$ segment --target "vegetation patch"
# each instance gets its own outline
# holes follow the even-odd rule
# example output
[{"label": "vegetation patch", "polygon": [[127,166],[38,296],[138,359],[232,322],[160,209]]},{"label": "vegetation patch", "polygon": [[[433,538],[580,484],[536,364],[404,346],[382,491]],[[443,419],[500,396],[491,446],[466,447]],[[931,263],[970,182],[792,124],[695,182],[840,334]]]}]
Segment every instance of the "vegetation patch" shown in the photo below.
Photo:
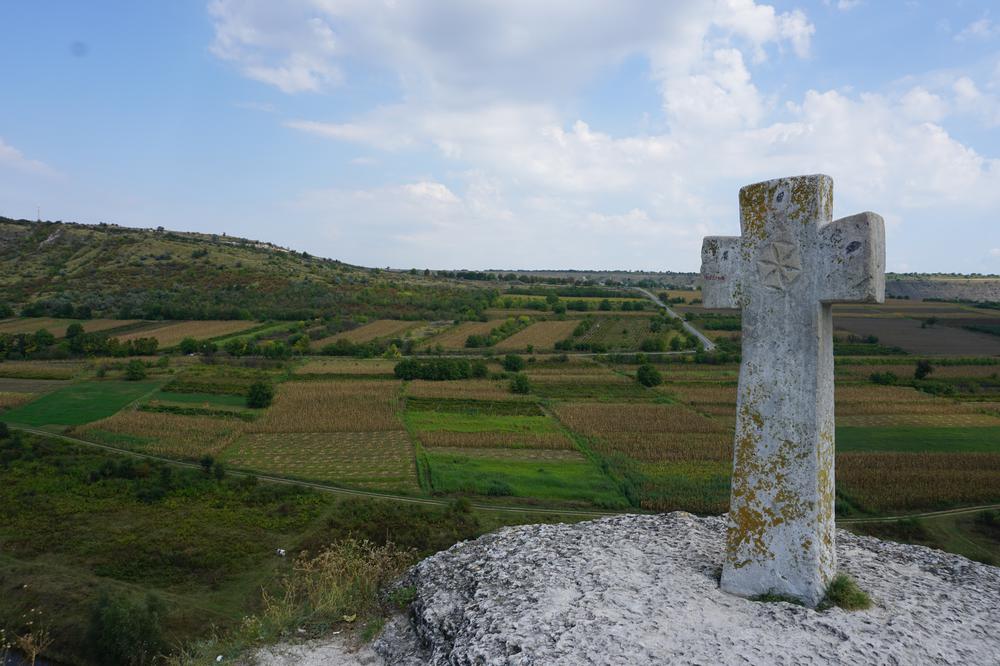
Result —
[{"label": "vegetation patch", "polygon": [[5,413],[4,418],[10,422],[33,426],[54,425],[81,425],[111,416],[127,405],[151,393],[159,387],[159,382],[147,381],[128,382],[114,381],[89,381],[69,385],[43,396],[39,399]]},{"label": "vegetation patch", "polygon": [[429,447],[524,450],[522,449],[577,450],[572,441],[563,432],[512,432],[508,431],[472,432],[456,432],[438,430],[419,432],[419,440],[424,446]]},{"label": "vegetation patch", "polygon": [[120,341],[125,342],[137,338],[153,337],[157,340],[160,347],[165,349],[178,345],[186,338],[191,338],[197,340],[208,340],[237,333],[258,326],[256,322],[250,321],[228,320],[167,322],[154,328],[116,336]]},{"label": "vegetation patch", "polygon": [[402,425],[396,415],[401,384],[390,381],[370,381],[360,380],[347,382],[286,382],[280,385],[274,402],[258,420],[250,426],[250,432],[268,433],[368,432],[401,430]]},{"label": "vegetation patch", "polygon": [[226,418],[222,419],[209,416],[157,411],[142,411],[129,409],[72,431],[84,438],[116,446],[124,446],[148,453],[191,460],[198,460],[206,455],[218,456],[230,444],[242,435],[248,424],[241,419]]},{"label": "vegetation patch", "polygon": [[482,400],[451,398],[437,398],[409,397],[406,401],[407,410],[418,411],[428,411],[458,413],[473,415],[509,415],[540,416],[545,414],[537,403],[525,401],[505,400]]},{"label": "vegetation patch", "polygon": [[456,413],[413,411],[406,414],[406,424],[413,431],[446,431],[464,433],[504,432],[519,433],[552,433],[558,431],[558,424],[546,416],[496,415],[477,415]]},{"label": "vegetation patch", "polygon": [[877,451],[882,452],[908,452],[915,453],[930,452],[953,453],[1000,453],[1000,427],[938,427],[896,426],[894,427],[837,427],[836,432],[836,443],[838,451],[847,452]]},{"label": "vegetation patch", "polygon": [[872,607],[872,601],[868,594],[858,587],[855,581],[845,574],[838,574],[831,582],[827,588],[825,596],[818,606],[818,610],[824,610],[835,606],[850,611],[864,610]]}]

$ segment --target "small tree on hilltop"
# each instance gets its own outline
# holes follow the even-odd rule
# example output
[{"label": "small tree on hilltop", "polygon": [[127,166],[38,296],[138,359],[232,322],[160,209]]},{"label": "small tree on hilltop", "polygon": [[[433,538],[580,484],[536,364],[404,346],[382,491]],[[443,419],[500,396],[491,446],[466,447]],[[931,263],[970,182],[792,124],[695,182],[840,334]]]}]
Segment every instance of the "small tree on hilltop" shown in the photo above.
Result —
[{"label": "small tree on hilltop", "polygon": [[925,379],[928,375],[932,373],[934,369],[931,363],[927,360],[919,360],[917,362],[914,374],[914,378],[918,380]]},{"label": "small tree on hilltop", "polygon": [[636,378],[638,382],[644,386],[651,387],[662,384],[662,377],[659,371],[651,364],[646,363],[640,366],[637,371]]},{"label": "small tree on hilltop", "polygon": [[272,402],[274,395],[274,390],[270,383],[263,381],[258,381],[251,385],[248,391],[246,403],[248,407],[258,409],[268,407]]}]

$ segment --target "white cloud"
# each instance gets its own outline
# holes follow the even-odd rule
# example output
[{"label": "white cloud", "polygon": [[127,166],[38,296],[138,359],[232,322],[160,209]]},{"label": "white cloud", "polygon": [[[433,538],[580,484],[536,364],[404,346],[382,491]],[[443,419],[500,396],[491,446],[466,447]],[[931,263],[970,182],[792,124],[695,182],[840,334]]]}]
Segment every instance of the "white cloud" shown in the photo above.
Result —
[{"label": "white cloud", "polygon": [[1000,26],[995,23],[989,18],[985,16],[973,22],[968,25],[955,35],[956,41],[983,40],[989,39],[1000,34]]},{"label": "white cloud", "polygon": [[990,249],[988,254],[992,257],[995,257],[1000,258],[1000,248],[993,248],[991,249]]},{"label": "white cloud", "polygon": [[19,150],[8,144],[0,136],[0,167],[7,167],[25,173],[49,176],[56,175],[56,171],[46,164],[40,161],[28,158]]}]

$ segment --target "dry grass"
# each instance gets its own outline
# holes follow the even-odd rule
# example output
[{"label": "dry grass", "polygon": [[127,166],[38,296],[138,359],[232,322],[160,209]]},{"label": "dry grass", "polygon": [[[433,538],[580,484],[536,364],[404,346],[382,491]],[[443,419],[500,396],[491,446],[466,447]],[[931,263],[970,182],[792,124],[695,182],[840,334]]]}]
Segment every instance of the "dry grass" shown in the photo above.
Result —
[{"label": "dry grass", "polygon": [[58,338],[64,336],[69,325],[73,323],[80,323],[84,328],[85,332],[96,332],[138,323],[138,320],[97,319],[86,320],[47,318],[25,318],[0,321],[0,333],[34,333],[43,328]]},{"label": "dry grass", "polygon": [[620,454],[642,462],[672,462],[709,460],[728,461],[732,459],[733,438],[729,434],[671,433],[604,433],[595,441],[594,449],[606,455]]},{"label": "dry grass", "polygon": [[535,350],[552,349],[555,343],[568,337],[577,325],[578,321],[566,320],[564,321],[544,321],[533,324],[498,343],[495,347],[498,351],[524,350],[531,344]]},{"label": "dry grass", "polygon": [[200,321],[167,322],[160,326],[154,328],[132,332],[118,337],[122,342],[138,338],[156,338],[161,349],[167,348],[177,345],[184,339],[189,337],[198,340],[210,339],[240,332],[254,327],[259,324],[253,321],[231,320],[208,320]]},{"label": "dry grass", "polygon": [[577,404],[562,404],[555,408],[555,412],[562,422],[575,431],[587,434],[622,433],[703,433],[724,432],[725,428],[716,422],[679,405],[639,404]]},{"label": "dry grass", "polygon": [[397,361],[378,359],[327,358],[310,360],[295,370],[293,374],[326,374],[349,375],[369,375],[392,374]]},{"label": "dry grass", "polygon": [[38,396],[32,393],[4,392],[0,392],[0,409],[9,409],[26,403]]},{"label": "dry grass", "polygon": [[486,322],[464,322],[436,336],[429,338],[425,341],[424,346],[432,346],[440,345],[445,349],[464,349],[466,340],[471,335],[486,335],[501,322],[493,321]]},{"label": "dry grass", "polygon": [[401,336],[405,331],[421,326],[422,322],[384,319],[370,322],[354,329],[314,341],[310,344],[313,348],[320,349],[339,340],[346,340],[353,343],[364,343],[381,338]]},{"label": "dry grass", "polygon": [[507,382],[503,381],[482,379],[481,380],[445,381],[433,381],[415,380],[408,383],[406,391],[408,396],[432,398],[487,399],[516,400],[514,399],[526,400],[527,398],[513,395],[510,391]]},{"label": "dry grass", "polygon": [[86,366],[86,361],[7,361],[0,364],[0,377],[15,378],[54,379],[70,379],[83,370]]},{"label": "dry grass", "polygon": [[536,449],[575,450],[574,443],[562,433],[483,432],[473,433],[442,431],[425,431],[420,433],[419,438],[423,445],[432,448],[442,447],[446,448],[509,449]]},{"label": "dry grass", "polygon": [[273,404],[260,419],[249,425],[248,432],[267,433],[368,432],[398,430],[403,427],[396,414],[400,383],[395,381],[359,381],[328,382],[322,381],[286,382],[280,385]]},{"label": "dry grass", "polygon": [[928,509],[946,505],[963,504],[979,504],[1000,501],[1000,454],[984,453],[881,453],[842,453],[837,455],[836,470],[838,486],[865,509],[873,511]]},{"label": "dry grass", "polygon": [[[112,416],[77,429],[82,434],[94,439],[141,450],[145,452],[182,458],[197,459],[206,454],[217,456],[243,433],[246,423],[235,419],[222,419],[133,410],[124,410]],[[106,432],[120,437],[108,438]]]}]

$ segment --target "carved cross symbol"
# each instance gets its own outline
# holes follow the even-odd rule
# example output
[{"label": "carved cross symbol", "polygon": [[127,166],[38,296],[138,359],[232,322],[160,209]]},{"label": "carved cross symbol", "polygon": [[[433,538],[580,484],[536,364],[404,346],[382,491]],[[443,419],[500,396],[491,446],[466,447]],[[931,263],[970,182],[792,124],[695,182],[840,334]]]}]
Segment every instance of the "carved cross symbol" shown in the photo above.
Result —
[{"label": "carved cross symbol", "polygon": [[781,289],[796,279],[801,271],[801,264],[797,246],[789,240],[775,240],[761,252],[761,256],[757,263],[758,271],[764,284],[770,287]]},{"label": "carved cross symbol", "polygon": [[792,596],[815,606],[836,571],[834,544],[834,442],[832,324],[831,303],[884,301],[884,224],[875,213],[863,213],[831,222],[832,179],[819,175],[773,180],[745,187],[740,190],[741,237],[706,237],[702,252],[703,301],[706,308],[742,308],[742,356],[739,383],[732,487],[726,555],[721,582],[723,589],[744,596],[774,593]]}]

